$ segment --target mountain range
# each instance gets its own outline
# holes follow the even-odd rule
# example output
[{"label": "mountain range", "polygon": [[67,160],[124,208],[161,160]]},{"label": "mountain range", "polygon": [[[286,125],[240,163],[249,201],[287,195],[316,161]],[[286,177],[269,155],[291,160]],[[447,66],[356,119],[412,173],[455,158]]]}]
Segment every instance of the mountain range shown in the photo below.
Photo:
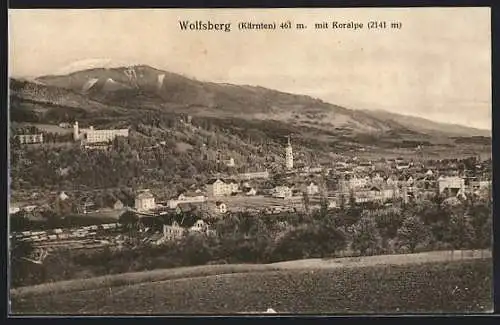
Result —
[{"label": "mountain range", "polygon": [[409,138],[413,140],[431,141],[437,139],[463,137],[490,137],[492,132],[458,125],[439,123],[421,118],[379,111],[349,109],[307,96],[287,93],[256,86],[225,84],[200,81],[177,74],[157,69],[144,65],[110,68],[93,68],[62,75],[48,75],[29,80],[11,78],[10,83],[11,111],[11,119],[18,121],[31,118],[35,115],[39,117],[52,111],[64,112],[65,116],[71,118],[90,113],[102,116],[112,116],[134,112],[138,110],[175,113],[185,113],[189,115],[257,121],[262,120],[273,120],[292,125],[298,130],[302,127],[328,132],[336,131],[348,136],[366,135],[384,138]]}]

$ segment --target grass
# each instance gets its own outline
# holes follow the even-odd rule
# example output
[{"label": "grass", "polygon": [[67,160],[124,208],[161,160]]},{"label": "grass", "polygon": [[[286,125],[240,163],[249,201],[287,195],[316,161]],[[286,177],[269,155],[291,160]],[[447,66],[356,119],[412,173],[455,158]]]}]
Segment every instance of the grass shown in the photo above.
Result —
[{"label": "grass", "polygon": [[356,267],[319,267],[317,263],[286,268],[279,265],[234,265],[206,266],[126,274],[97,278],[23,288],[11,291],[12,311],[17,314],[116,314],[120,313],[151,314],[178,313],[239,313],[263,311],[270,307],[281,313],[380,313],[484,312],[492,309],[492,258],[397,265],[376,265],[360,264]]}]

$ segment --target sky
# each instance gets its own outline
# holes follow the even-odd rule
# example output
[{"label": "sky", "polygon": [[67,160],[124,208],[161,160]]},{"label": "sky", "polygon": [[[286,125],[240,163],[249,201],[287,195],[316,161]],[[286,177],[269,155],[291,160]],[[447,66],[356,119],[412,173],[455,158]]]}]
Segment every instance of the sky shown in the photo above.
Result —
[{"label": "sky", "polygon": [[[50,74],[61,74],[94,66],[116,66],[144,64],[204,81],[256,85],[293,93],[309,95],[331,103],[354,109],[376,109],[491,130],[491,36],[489,8],[372,8],[338,9],[163,9],[9,10],[9,70],[12,77],[33,77]],[[230,32],[216,31],[180,31],[179,20],[198,20],[232,24]],[[363,23],[363,29],[315,29],[313,24],[325,21],[331,26],[333,21]],[[238,30],[238,22],[269,23],[274,22],[278,25],[276,30]],[[305,23],[306,29],[279,29],[280,22]],[[389,26],[385,29],[367,29],[368,21],[385,21]],[[397,30],[389,27],[391,22],[400,22],[402,27]]]}]

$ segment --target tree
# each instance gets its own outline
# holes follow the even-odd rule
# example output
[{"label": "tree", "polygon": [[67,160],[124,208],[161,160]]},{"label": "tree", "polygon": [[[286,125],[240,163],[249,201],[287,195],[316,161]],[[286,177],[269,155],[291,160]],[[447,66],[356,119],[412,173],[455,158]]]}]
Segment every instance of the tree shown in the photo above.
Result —
[{"label": "tree", "polygon": [[417,246],[425,242],[428,237],[428,232],[426,227],[422,221],[418,217],[410,216],[405,219],[400,227],[397,232],[397,240],[401,247],[407,247],[411,253],[414,253]]},{"label": "tree", "polygon": [[309,196],[307,192],[303,192],[302,200],[303,202],[304,208],[307,214],[308,213],[310,212],[310,200]]},{"label": "tree", "polygon": [[17,232],[27,230],[31,225],[30,219],[26,217],[24,211],[20,211],[12,215],[10,215],[10,231],[13,232]]},{"label": "tree", "polygon": [[473,247],[475,240],[475,231],[470,221],[470,218],[462,214],[454,214],[451,218],[449,227],[448,232],[448,239],[450,244],[452,245],[453,249],[469,249]]},{"label": "tree", "polygon": [[346,247],[346,238],[344,233],[336,228],[328,227],[317,222],[312,224],[306,225],[292,230],[285,234],[277,243],[271,254],[271,261],[298,259],[316,257],[321,257],[332,256],[337,252]]},{"label": "tree", "polygon": [[352,242],[351,247],[355,250],[360,251],[361,255],[365,255],[367,251],[374,253],[378,252],[382,246],[382,239],[379,232],[376,224],[374,218],[367,216],[363,216],[357,223],[353,225],[352,230]]},{"label": "tree", "polygon": [[123,225],[126,230],[128,230],[129,235],[129,239],[133,239],[135,232],[136,231],[139,223],[139,218],[135,212],[128,210],[126,211],[120,215],[119,219],[119,223]]},{"label": "tree", "polygon": [[27,261],[23,258],[30,256],[34,251],[34,248],[31,243],[13,238],[10,243],[10,263],[11,285],[13,287],[24,286],[40,282],[40,281],[36,279],[40,277],[39,271],[42,266]]},{"label": "tree", "polygon": [[492,226],[492,217],[491,204],[486,202],[478,202],[480,203],[475,203],[469,208],[468,214],[470,217],[470,221],[474,229],[476,240],[476,244],[475,244],[477,248],[491,248]]}]

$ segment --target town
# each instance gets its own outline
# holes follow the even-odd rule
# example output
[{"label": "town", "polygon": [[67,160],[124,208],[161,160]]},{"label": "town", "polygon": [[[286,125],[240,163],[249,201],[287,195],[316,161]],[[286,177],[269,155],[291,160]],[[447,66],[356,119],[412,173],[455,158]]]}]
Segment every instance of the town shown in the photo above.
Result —
[{"label": "town", "polygon": [[[20,205],[15,202],[10,202],[9,212],[13,218],[19,217],[36,219],[48,211],[61,210],[84,216],[105,215],[116,221],[97,225],[70,226],[48,229],[46,224],[40,229],[30,229],[25,225],[11,221],[11,237],[21,241],[31,241],[38,249],[36,255],[41,263],[46,251],[71,248],[88,249],[112,245],[120,247],[128,240],[118,230],[125,225],[122,216],[135,215],[142,230],[135,236],[141,236],[143,243],[159,245],[169,240],[175,240],[190,232],[212,235],[216,232],[213,226],[213,222],[235,213],[248,213],[257,215],[277,215],[291,213],[306,213],[324,208],[329,210],[342,209],[354,204],[368,210],[374,207],[391,207],[395,202],[410,203],[431,198],[436,195],[463,200],[469,197],[489,197],[491,189],[491,162],[472,157],[462,161],[454,160],[411,160],[400,158],[369,161],[354,157],[333,162],[329,165],[319,165],[307,166],[295,160],[292,139],[288,136],[284,144],[281,165],[279,169],[240,173],[229,175],[217,174],[204,184],[194,185],[172,197],[158,197],[153,190],[143,188],[136,191],[134,200],[126,203],[118,199],[95,202],[88,198],[74,197],[71,192],[63,189],[59,192],[51,192],[52,198],[41,205],[31,203]],[[59,127],[72,128],[72,141],[79,141],[83,151],[109,147],[109,143],[116,138],[126,138],[130,134],[128,129],[110,129],[98,130],[91,127],[81,129],[76,120],[73,124],[61,123]],[[21,145],[43,143],[43,134],[22,134],[15,136]],[[229,167],[235,167],[234,158],[228,157],[222,161]],[[191,124],[191,117],[187,117],[185,124]],[[159,227],[156,219],[162,220]],[[65,211],[61,206],[69,207]]]}]

